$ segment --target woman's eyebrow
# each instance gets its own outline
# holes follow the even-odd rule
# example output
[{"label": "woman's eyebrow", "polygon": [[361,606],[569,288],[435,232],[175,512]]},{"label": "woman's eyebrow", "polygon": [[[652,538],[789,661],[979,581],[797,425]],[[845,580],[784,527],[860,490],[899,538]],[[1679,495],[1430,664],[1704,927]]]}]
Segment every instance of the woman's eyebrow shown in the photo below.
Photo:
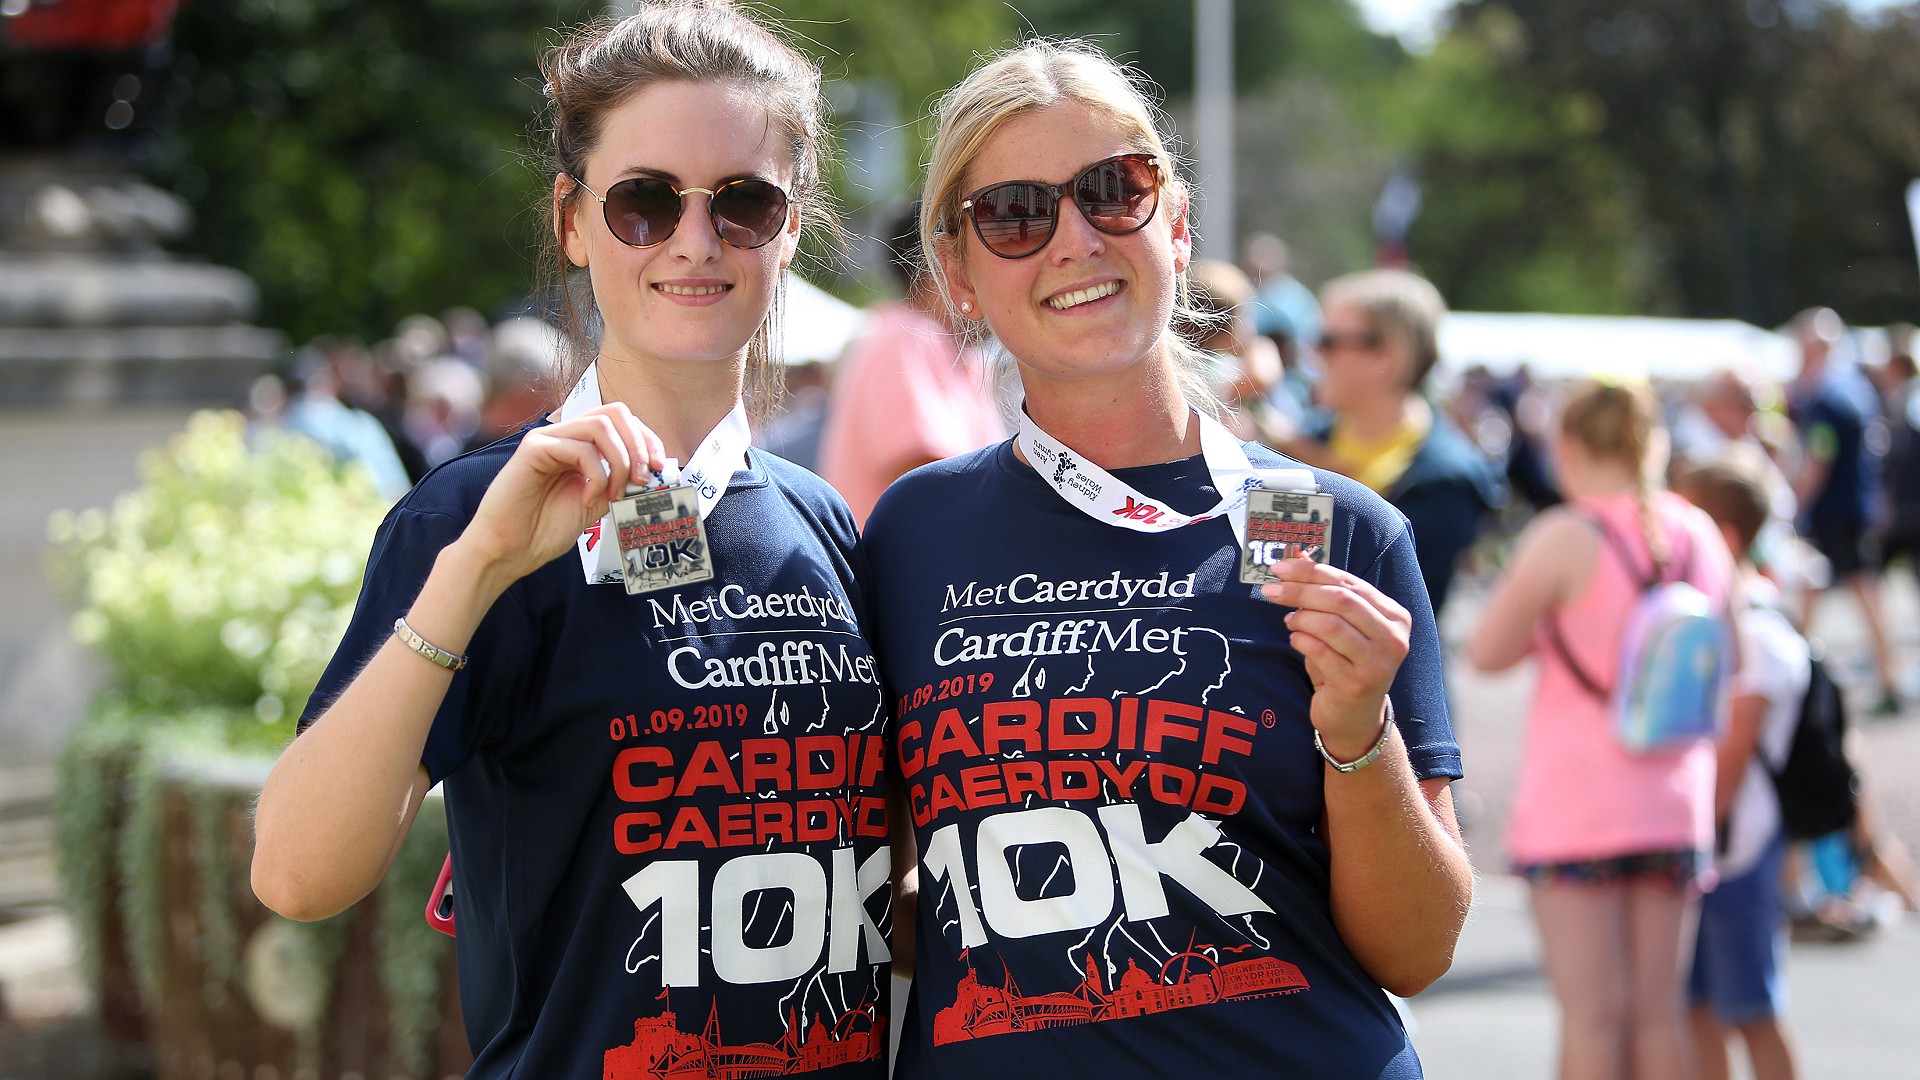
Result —
[{"label": "woman's eyebrow", "polygon": [[616,175],[616,180],[638,176],[662,179],[678,187],[681,183],[678,177],[669,171],[645,166],[630,166]]},{"label": "woman's eyebrow", "polygon": [[[684,189],[686,186],[676,174],[666,170],[644,166],[631,166],[616,175],[616,181],[636,176],[657,178]],[[763,172],[749,170],[729,174],[721,177],[713,183],[715,187],[738,180],[756,179],[761,180],[768,179]]]}]

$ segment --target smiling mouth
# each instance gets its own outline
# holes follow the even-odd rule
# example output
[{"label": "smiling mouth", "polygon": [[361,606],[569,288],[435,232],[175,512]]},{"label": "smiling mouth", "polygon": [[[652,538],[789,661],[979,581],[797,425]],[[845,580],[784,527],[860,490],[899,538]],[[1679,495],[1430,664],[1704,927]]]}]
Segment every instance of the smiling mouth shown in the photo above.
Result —
[{"label": "smiling mouth", "polygon": [[671,295],[686,296],[701,296],[727,292],[732,286],[723,284],[719,285],[686,286],[663,283],[658,283],[654,286],[660,290]]},{"label": "smiling mouth", "polygon": [[1117,281],[1109,281],[1093,287],[1068,293],[1045,300],[1046,305],[1057,311],[1064,311],[1111,295],[1118,291],[1121,284]]}]

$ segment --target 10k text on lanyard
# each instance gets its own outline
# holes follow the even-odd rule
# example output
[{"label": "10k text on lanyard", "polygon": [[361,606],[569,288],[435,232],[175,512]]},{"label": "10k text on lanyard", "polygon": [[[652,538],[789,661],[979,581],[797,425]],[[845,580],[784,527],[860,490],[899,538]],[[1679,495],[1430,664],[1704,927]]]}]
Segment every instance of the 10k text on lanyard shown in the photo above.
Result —
[{"label": "10k text on lanyard", "polygon": [[1202,455],[1220,501],[1201,514],[1185,515],[1157,503],[1044,432],[1022,408],[1018,418],[1017,445],[1038,474],[1059,496],[1089,516],[1108,525],[1148,533],[1161,533],[1226,515],[1241,548],[1246,544],[1245,506],[1250,493],[1268,483],[1313,490],[1312,474],[1305,470],[1259,470],[1254,467],[1240,442],[1218,421],[1195,410],[1190,415],[1199,426]]}]

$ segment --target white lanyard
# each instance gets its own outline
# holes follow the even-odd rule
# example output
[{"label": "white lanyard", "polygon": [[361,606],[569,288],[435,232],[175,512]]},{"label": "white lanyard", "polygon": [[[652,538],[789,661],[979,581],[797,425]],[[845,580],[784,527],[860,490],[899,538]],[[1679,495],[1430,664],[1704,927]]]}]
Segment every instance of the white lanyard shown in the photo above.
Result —
[{"label": "white lanyard", "polygon": [[[736,402],[735,406],[704,439],[686,465],[662,478],[668,482],[697,488],[699,517],[704,521],[726,491],[735,470],[744,457],[752,438],[744,402]],[[590,584],[617,583],[623,580],[618,545],[611,542],[614,528],[611,511],[575,541],[586,580]],[[591,364],[566,397],[558,413],[558,420],[563,422],[603,404],[598,382],[597,363]]]},{"label": "white lanyard", "polygon": [[1261,472],[1251,464],[1240,442],[1220,422],[1195,410],[1191,414],[1199,425],[1202,454],[1214,486],[1222,498],[1210,509],[1198,515],[1185,515],[1161,505],[1046,434],[1021,407],[1018,419],[1017,444],[1035,470],[1063,499],[1097,521],[1113,526],[1157,534],[1226,515],[1240,546],[1246,546],[1245,506],[1250,492],[1262,486]]}]

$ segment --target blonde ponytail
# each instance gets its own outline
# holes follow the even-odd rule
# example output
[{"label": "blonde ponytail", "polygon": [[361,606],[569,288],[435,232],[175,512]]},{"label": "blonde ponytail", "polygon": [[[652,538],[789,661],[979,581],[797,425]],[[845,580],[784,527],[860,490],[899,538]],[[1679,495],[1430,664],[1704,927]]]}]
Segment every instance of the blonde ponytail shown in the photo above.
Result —
[{"label": "blonde ponytail", "polygon": [[1657,575],[1663,574],[1673,554],[1659,526],[1652,499],[1664,464],[1667,442],[1658,399],[1645,383],[1591,380],[1574,388],[1563,406],[1560,424],[1562,431],[1598,460],[1612,461],[1629,469],[1634,478],[1634,491],[1640,523]]}]

